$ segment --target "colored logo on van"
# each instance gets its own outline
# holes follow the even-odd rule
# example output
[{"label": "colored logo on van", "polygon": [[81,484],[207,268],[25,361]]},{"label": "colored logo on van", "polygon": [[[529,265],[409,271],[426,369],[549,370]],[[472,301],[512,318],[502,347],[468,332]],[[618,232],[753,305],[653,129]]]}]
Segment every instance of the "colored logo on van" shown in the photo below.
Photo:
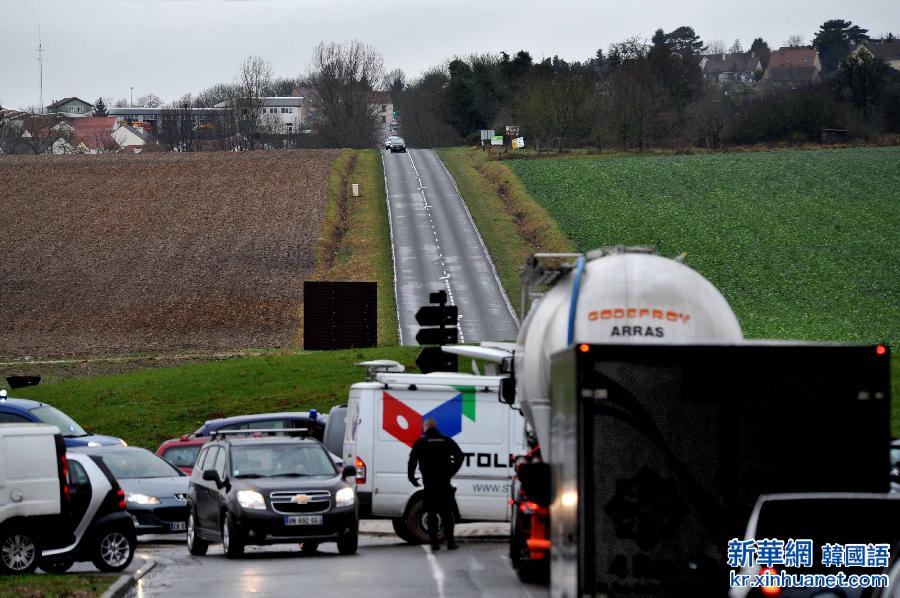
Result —
[{"label": "colored logo on van", "polygon": [[397,439],[411,447],[422,435],[424,421],[432,417],[437,421],[438,431],[452,438],[461,432],[463,417],[475,422],[475,387],[455,387],[460,393],[426,413],[421,414],[405,403],[385,391],[383,395],[383,409],[382,428]]}]

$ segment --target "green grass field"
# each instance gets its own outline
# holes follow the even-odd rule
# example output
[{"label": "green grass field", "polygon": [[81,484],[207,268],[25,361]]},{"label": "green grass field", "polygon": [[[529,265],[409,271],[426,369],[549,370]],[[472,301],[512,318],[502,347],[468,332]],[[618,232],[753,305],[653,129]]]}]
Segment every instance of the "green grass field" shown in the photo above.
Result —
[{"label": "green grass field", "polygon": [[208,418],[274,411],[294,411],[315,408],[326,414],[332,406],[346,402],[349,385],[364,380],[366,370],[353,364],[362,360],[385,358],[399,360],[411,370],[418,348],[381,347],[376,349],[360,349],[236,358],[211,363],[149,369],[124,374],[75,379],[13,391],[11,396],[42,400],[62,409],[89,431],[119,436],[131,444],[155,450],[163,440],[192,432]]},{"label": "green grass field", "polygon": [[892,345],[893,433],[900,437],[900,222],[900,147],[684,156],[512,161],[505,162],[582,251],[610,245],[654,245],[666,257],[687,252],[686,263],[710,279],[722,292],[735,311],[747,337],[855,342],[886,342]]},{"label": "green grass field", "polygon": [[900,349],[900,147],[671,157],[522,161],[506,162],[582,251],[608,245],[655,245],[663,256],[687,253],[686,263],[705,275],[721,290],[737,314],[747,337],[870,342],[885,341]]}]

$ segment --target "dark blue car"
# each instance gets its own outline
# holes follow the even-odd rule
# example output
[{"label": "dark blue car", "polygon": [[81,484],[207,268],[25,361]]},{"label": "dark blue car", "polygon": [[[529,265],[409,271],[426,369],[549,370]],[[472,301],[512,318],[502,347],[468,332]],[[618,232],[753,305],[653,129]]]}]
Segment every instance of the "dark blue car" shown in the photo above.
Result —
[{"label": "dark blue car", "polygon": [[88,434],[80,425],[63,412],[48,404],[33,400],[5,397],[5,391],[0,391],[0,423],[43,423],[53,425],[60,428],[66,447],[76,447],[123,446],[127,444],[117,437],[92,434]]},{"label": "dark blue car", "polygon": [[314,409],[309,411],[295,412],[268,413],[236,416],[207,421],[190,436],[195,438],[209,436],[213,431],[234,430],[246,430],[250,433],[254,430],[287,429],[306,429],[309,435],[321,441],[323,439],[327,416],[319,414]]}]

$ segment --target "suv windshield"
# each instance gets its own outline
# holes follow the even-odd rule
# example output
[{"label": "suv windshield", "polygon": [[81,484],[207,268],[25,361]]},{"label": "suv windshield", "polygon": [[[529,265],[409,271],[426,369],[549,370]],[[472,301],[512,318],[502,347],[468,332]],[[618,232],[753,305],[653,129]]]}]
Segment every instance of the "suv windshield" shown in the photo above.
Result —
[{"label": "suv windshield", "polygon": [[80,425],[60,410],[48,405],[42,405],[31,410],[31,413],[41,421],[48,424],[57,426],[64,437],[79,437],[89,435],[80,426]]},{"label": "suv windshield", "polygon": [[285,444],[287,445],[267,445],[233,446],[231,452],[233,477],[282,477],[332,476],[336,474],[335,466],[320,445],[312,445]]},{"label": "suv windshield", "polygon": [[112,450],[106,451],[100,456],[113,475],[117,479],[158,478],[165,478],[183,476],[182,472],[161,458],[142,449],[126,449],[122,450]]}]

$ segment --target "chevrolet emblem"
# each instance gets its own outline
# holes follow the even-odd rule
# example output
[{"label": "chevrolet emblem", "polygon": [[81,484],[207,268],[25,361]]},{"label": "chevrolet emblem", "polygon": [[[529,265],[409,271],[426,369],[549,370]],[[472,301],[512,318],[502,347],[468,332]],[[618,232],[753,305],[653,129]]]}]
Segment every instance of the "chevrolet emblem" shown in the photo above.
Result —
[{"label": "chevrolet emblem", "polygon": [[310,499],[309,495],[303,494],[297,494],[292,497],[291,500],[292,503],[300,505],[304,505],[308,503]]}]

